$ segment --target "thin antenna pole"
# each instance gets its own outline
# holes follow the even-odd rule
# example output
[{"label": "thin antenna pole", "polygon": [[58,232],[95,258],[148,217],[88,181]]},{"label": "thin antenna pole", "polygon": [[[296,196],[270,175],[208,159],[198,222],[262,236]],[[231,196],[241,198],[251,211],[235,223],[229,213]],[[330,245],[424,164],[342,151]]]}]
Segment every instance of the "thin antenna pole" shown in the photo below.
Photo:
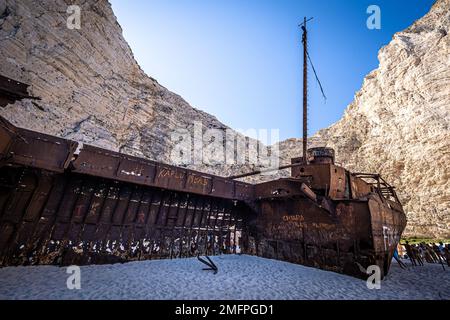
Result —
[{"label": "thin antenna pole", "polygon": [[303,47],[303,161],[306,165],[307,161],[307,102],[307,63],[307,34],[306,23],[307,21],[305,16],[304,21],[301,27],[303,31],[302,39]]}]

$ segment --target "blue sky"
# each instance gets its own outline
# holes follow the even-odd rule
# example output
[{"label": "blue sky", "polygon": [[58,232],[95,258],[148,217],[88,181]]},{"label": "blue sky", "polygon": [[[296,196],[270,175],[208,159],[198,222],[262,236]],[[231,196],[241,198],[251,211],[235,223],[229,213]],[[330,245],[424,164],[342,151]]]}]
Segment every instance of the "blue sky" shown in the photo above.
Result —
[{"label": "blue sky", "polygon": [[[328,101],[324,102],[310,67],[309,84],[309,126],[308,131],[310,135],[340,119],[345,109],[361,86],[364,76],[378,66],[377,54],[379,49],[390,41],[394,33],[404,29],[417,19],[427,13],[434,0],[370,0],[317,0],[313,1],[265,0],[110,0],[114,11],[138,62],[144,71],[170,90],[180,95],[193,106],[214,115],[225,124],[235,129],[280,129],[280,139],[301,137],[302,77],[301,33],[298,24],[306,16],[315,18],[308,26],[309,34],[309,52],[327,96]],[[381,8],[381,30],[370,30],[366,27],[367,7],[374,4]]]}]

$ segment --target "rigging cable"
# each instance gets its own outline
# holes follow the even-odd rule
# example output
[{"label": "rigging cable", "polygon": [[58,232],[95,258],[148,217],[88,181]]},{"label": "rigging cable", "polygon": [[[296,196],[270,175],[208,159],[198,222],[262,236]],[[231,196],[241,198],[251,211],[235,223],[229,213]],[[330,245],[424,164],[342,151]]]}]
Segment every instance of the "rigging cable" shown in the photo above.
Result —
[{"label": "rigging cable", "polygon": [[327,98],[325,94],[322,86],[320,81],[318,77],[315,69],[311,59],[308,51],[306,49],[306,53],[309,61],[312,67],[312,69],[314,73],[316,79],[318,83],[322,94],[325,101],[327,100]]}]

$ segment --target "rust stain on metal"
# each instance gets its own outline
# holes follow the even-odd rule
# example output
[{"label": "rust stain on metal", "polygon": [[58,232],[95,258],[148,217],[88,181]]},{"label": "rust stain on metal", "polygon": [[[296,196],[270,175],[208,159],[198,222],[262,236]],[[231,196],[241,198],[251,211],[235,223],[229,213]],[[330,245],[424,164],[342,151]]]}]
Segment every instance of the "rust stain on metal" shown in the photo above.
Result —
[{"label": "rust stain on metal", "polygon": [[367,267],[372,264],[378,264],[386,275],[394,250],[406,225],[406,218],[393,187],[377,175],[350,172],[334,163],[334,150],[313,148],[308,154],[308,162],[293,158],[292,177],[254,185],[122,154],[86,145],[75,155],[78,143],[18,128],[0,117],[0,266],[42,264],[94,264],[232,253],[239,252],[288,261],[364,278],[357,264]]},{"label": "rust stain on metal", "polygon": [[28,94],[28,89],[29,85],[7,77],[0,75],[0,107],[4,107],[9,104],[19,100],[27,98],[32,99],[39,99]]}]

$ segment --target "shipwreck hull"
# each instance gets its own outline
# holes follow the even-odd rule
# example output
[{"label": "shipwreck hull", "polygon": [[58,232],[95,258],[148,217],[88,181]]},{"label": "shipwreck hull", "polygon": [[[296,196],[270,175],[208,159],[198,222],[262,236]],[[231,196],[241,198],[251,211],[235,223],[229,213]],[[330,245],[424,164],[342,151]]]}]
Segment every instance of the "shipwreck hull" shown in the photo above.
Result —
[{"label": "shipwreck hull", "polygon": [[185,257],[207,254],[237,253],[241,251],[240,243],[245,236],[245,219],[252,216],[246,203],[252,198],[252,185],[198,172],[142,159],[86,145],[75,155],[79,143],[15,127],[0,117],[0,266],[38,264],[56,264],[61,265],[122,262],[135,260]]},{"label": "shipwreck hull", "polygon": [[0,203],[1,212],[0,221],[0,262],[1,266],[16,265],[44,264],[73,265],[112,263],[138,260],[188,257],[203,254],[211,255],[237,252],[240,239],[243,235],[246,208],[229,200],[139,185],[74,173],[53,173],[45,170],[25,168],[7,168],[0,169],[1,182]]},{"label": "shipwreck hull", "polygon": [[[256,251],[259,256],[296,263],[331,271],[348,274],[358,277],[367,278],[367,274],[361,268],[366,269],[371,265],[379,265],[382,275],[387,274],[393,254],[406,222],[401,215],[388,209],[382,212],[383,205],[380,199],[375,196],[367,201],[352,200],[333,204],[334,208],[331,212],[319,207],[308,198],[300,198],[266,201],[261,202],[261,209],[256,221],[258,237]],[[398,220],[388,220],[393,216],[397,216]]]},{"label": "shipwreck hull", "polygon": [[391,186],[382,187],[379,176],[364,176],[375,178],[376,185],[364,182],[360,175],[352,175],[343,168],[318,160],[292,169],[292,177],[254,185],[228,178],[220,177],[85,145],[77,152],[79,143],[15,127],[0,117],[0,266],[44,264],[69,265],[97,264],[152,259],[177,258],[205,255],[243,253],[287,261],[347,274],[367,278],[364,269],[373,264],[379,265],[384,275],[388,272],[392,255],[406,224],[406,218]]}]

